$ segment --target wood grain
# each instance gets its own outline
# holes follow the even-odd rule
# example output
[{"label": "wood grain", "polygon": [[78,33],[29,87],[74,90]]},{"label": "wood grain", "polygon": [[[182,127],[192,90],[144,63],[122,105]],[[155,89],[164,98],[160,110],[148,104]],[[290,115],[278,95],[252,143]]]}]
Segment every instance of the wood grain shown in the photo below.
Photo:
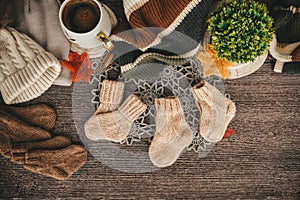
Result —
[{"label": "wood grain", "polygon": [[[20,198],[25,199],[161,199],[280,199],[296,199],[296,193],[300,191],[300,136],[299,131],[300,113],[300,75],[275,74],[272,70],[273,60],[269,60],[255,73],[242,78],[225,82],[226,90],[237,105],[237,113],[230,126],[237,131],[235,135],[217,144],[206,158],[200,158],[192,151],[186,152],[172,166],[152,172],[135,174],[118,171],[103,164],[90,155],[86,164],[66,181],[60,181],[30,172],[0,156],[0,199]],[[80,142],[72,115],[72,95],[73,87],[64,87],[52,86],[46,93],[37,99],[27,104],[42,102],[46,102],[56,109],[58,116],[56,124],[52,134],[70,136],[75,142]],[[120,10],[121,1],[104,1],[115,10],[118,16],[124,15]],[[147,151],[148,144],[146,143],[127,148],[131,151]]]}]

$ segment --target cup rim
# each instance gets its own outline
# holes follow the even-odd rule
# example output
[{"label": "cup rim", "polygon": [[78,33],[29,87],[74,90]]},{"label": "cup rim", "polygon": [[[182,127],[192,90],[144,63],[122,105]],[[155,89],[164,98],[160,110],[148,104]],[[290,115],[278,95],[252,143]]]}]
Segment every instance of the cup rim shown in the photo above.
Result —
[{"label": "cup rim", "polygon": [[96,3],[99,9],[100,13],[99,21],[98,22],[96,26],[91,30],[87,32],[81,33],[75,32],[67,28],[64,23],[62,19],[62,14],[63,10],[67,3],[71,2],[72,1],[81,1],[79,0],[65,0],[62,4],[59,9],[59,20],[62,27],[66,30],[62,30],[64,31],[68,30],[67,31],[73,34],[79,35],[83,36],[81,35],[86,35],[91,33],[92,32],[101,24],[101,20],[103,19],[103,13],[102,4],[97,0],[89,0],[87,1],[92,1]]}]

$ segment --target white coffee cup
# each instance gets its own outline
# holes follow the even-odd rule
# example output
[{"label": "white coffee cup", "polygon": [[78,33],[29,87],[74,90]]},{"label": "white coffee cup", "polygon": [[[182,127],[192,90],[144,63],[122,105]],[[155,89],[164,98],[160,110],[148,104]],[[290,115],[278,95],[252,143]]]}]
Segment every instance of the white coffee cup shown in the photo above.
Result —
[{"label": "white coffee cup", "polygon": [[[112,25],[111,20],[108,13],[102,4],[100,3],[96,0],[65,0],[61,6],[59,12],[59,19],[63,32],[70,42],[77,44],[80,48],[90,49],[98,47],[102,45],[108,50],[111,50],[115,47],[109,38],[112,29]],[[83,3],[81,2],[91,3],[94,5],[96,5],[99,10],[99,18],[97,23],[94,28],[91,29],[93,30],[89,30],[86,32],[80,32],[72,30],[71,31],[64,22],[63,17],[64,12],[66,12],[67,7],[73,5],[77,3]]]}]

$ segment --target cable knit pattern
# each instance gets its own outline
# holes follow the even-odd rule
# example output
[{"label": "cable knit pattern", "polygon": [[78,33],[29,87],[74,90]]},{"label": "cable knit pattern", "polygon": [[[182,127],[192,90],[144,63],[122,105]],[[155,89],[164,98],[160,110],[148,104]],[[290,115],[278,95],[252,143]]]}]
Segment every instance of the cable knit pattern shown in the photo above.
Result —
[{"label": "cable knit pattern", "polygon": [[15,40],[12,34],[10,34],[10,31],[5,29],[1,29],[1,34],[0,40],[2,45],[1,50],[0,57],[1,55],[0,65],[1,71],[0,73],[2,73],[8,76],[16,71],[16,68],[20,69],[21,68],[26,64],[25,60],[22,57],[21,53],[17,50],[17,46],[15,42]]},{"label": "cable knit pattern", "polygon": [[12,34],[17,38],[21,39],[19,40],[25,43],[23,44],[27,46],[28,46],[33,53],[37,54],[43,51],[45,51],[39,44],[26,35],[24,34],[19,34],[16,30],[12,29],[11,30]]},{"label": "cable knit pattern", "polygon": [[185,148],[192,142],[193,138],[193,134],[192,130],[186,121],[184,116],[184,112],[178,97],[174,98],[169,97],[165,98],[161,98],[155,99],[156,115],[156,132],[149,148],[149,156],[154,165],[160,167],[164,167],[172,165],[177,159]]},{"label": "cable knit pattern", "polygon": [[209,142],[217,142],[221,141],[225,133],[227,127],[230,122],[235,115],[236,109],[234,102],[227,98],[216,88],[205,81],[197,83],[192,89],[192,92],[198,108],[201,112],[201,118],[199,128],[200,134]]},{"label": "cable knit pattern", "polygon": [[9,104],[22,103],[34,99],[42,94],[51,86],[53,82],[58,76],[61,70],[61,66],[58,60],[50,53],[46,51],[34,41],[27,36],[19,32],[12,28],[0,29],[0,32],[0,84],[0,90],[5,103]]},{"label": "cable knit pattern", "polygon": [[147,107],[136,95],[132,94],[126,98],[126,100],[122,104],[117,110],[111,112],[101,113],[97,113],[95,122],[97,123],[99,132],[92,132],[87,130],[94,126],[90,124],[87,126],[85,125],[86,134],[89,139],[94,140],[107,140],[115,142],[120,142],[125,139],[129,132],[134,122],[147,108]]},{"label": "cable knit pattern", "polygon": [[125,86],[123,82],[120,82],[108,80],[104,80],[102,86],[100,94],[100,104],[97,110],[97,113],[101,113],[107,111],[111,111],[117,109],[122,100]]}]

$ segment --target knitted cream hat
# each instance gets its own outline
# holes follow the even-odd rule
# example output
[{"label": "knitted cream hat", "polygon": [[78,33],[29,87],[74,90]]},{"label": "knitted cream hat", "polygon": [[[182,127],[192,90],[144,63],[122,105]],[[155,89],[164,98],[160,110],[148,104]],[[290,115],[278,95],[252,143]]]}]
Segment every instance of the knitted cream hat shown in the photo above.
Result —
[{"label": "knitted cream hat", "polygon": [[13,104],[25,102],[34,99],[42,94],[51,86],[53,82],[59,75],[61,70],[61,66],[58,60],[51,53],[47,52],[33,40],[26,35],[19,32],[12,28],[4,28],[0,30],[0,89],[3,99],[6,104]]}]

